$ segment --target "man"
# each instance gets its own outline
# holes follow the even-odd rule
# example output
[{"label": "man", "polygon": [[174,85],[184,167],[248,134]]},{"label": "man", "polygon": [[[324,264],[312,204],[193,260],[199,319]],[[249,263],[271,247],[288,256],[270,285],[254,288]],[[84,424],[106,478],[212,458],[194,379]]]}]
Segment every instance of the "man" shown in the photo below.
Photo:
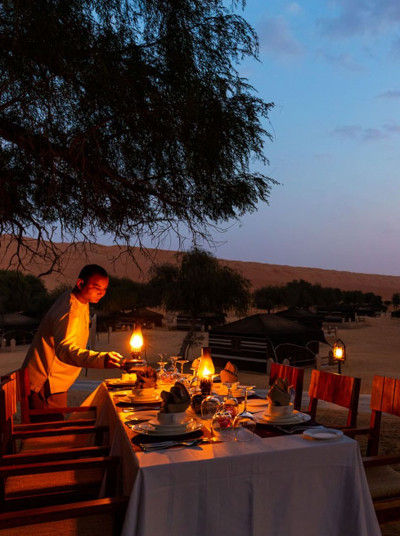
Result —
[{"label": "man", "polygon": [[105,295],[109,281],[107,272],[100,266],[94,264],[85,266],[80,272],[74,289],[63,294],[59,297],[41,321],[37,332],[29,349],[23,366],[27,367],[30,381],[30,391],[29,403],[31,409],[39,409],[61,407],[67,407],[67,392],[78,376],[82,367],[89,368],[120,368],[121,355],[115,352],[97,352],[86,349],[89,333],[89,303],[97,303]]}]

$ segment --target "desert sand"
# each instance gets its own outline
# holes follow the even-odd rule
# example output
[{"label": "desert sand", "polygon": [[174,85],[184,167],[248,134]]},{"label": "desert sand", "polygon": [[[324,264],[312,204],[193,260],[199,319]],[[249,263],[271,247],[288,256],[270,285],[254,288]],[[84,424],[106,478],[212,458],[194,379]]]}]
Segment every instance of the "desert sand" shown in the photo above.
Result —
[{"label": "desert sand", "polygon": [[[296,279],[303,279],[315,284],[319,283],[323,286],[339,288],[343,290],[360,290],[364,292],[372,292],[381,296],[385,299],[391,299],[394,292],[400,292],[400,276],[393,276],[374,274],[369,274],[304,267],[298,267],[270,264],[266,262],[247,262],[236,260],[228,260],[220,259],[221,264],[228,266],[237,270],[245,277],[249,279],[254,289],[269,285],[281,285]],[[116,246],[93,245],[86,248],[81,247],[71,248],[69,244],[63,243],[57,245],[60,251],[67,251],[62,259],[57,271],[43,277],[44,282],[50,290],[60,284],[73,284],[81,266],[87,263],[96,263],[105,267],[110,274],[120,277],[128,277],[136,281],[145,281],[149,278],[153,264],[177,263],[177,255],[175,251],[157,249],[149,249],[142,251],[138,248],[133,248],[134,259]],[[15,248],[6,249],[7,238],[3,236],[0,240],[0,269],[16,268],[15,259],[12,263],[12,258]],[[48,270],[48,265],[42,262],[30,262],[25,258],[25,272],[38,275]]]}]

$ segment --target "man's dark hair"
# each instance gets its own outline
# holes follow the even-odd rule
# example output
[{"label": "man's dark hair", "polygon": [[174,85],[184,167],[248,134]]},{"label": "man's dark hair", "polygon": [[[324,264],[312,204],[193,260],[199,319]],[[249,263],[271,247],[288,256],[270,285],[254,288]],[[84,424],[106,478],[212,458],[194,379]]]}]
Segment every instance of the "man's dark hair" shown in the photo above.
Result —
[{"label": "man's dark hair", "polygon": [[102,267],[96,264],[91,264],[83,267],[80,272],[78,276],[78,278],[83,280],[86,284],[89,278],[93,275],[99,275],[103,277],[108,277],[107,271]]}]

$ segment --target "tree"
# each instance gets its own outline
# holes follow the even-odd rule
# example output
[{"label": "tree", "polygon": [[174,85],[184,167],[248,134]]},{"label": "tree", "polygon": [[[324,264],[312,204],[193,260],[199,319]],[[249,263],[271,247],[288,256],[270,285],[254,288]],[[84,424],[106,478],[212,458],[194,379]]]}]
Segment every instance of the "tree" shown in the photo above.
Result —
[{"label": "tree", "polygon": [[141,244],[143,236],[157,238],[171,231],[208,237],[209,224],[219,224],[255,209],[259,201],[267,201],[274,180],[250,168],[250,162],[257,159],[266,164],[263,148],[264,139],[272,137],[262,125],[272,105],[255,96],[254,90],[236,69],[237,62],[247,56],[257,57],[258,41],[254,31],[243,18],[222,0],[165,0],[161,2],[154,0],[5,0],[0,6],[0,177],[2,192],[0,203],[0,234],[9,233],[18,246],[15,254],[21,262],[25,252],[34,257],[44,251],[25,239],[26,235],[34,236],[45,249],[51,270],[60,252],[52,240],[58,233],[74,243],[95,241],[98,233],[109,233],[118,244]]},{"label": "tree", "polygon": [[36,277],[29,275],[23,275],[22,273],[15,271],[0,270],[0,313],[26,312],[35,316],[40,316],[45,312],[48,307],[50,302],[48,293],[42,281]]},{"label": "tree", "polygon": [[397,309],[399,307],[400,303],[400,293],[394,293],[392,297],[392,303],[394,308]]},{"label": "tree", "polygon": [[149,282],[149,287],[153,289],[153,297],[159,304],[164,306],[167,310],[183,312],[192,317],[192,326],[180,351],[180,355],[184,355],[187,346],[192,339],[195,328],[195,321],[201,314],[208,313],[220,314],[232,309],[237,313],[242,314],[246,312],[250,304],[251,297],[250,292],[250,282],[239,273],[228,267],[220,265],[217,259],[209,253],[198,249],[194,249],[181,255],[181,261],[179,267],[168,264],[153,267],[153,276]]},{"label": "tree", "polygon": [[110,276],[109,281],[109,286],[105,295],[96,307],[96,309],[109,313],[116,312],[126,309],[131,309],[135,307],[144,305],[145,299],[146,285],[132,280],[128,278],[121,278]]},{"label": "tree", "polygon": [[285,295],[283,287],[275,286],[267,286],[256,290],[253,295],[253,299],[256,307],[262,309],[266,309],[269,315],[273,307],[278,307],[285,303]]}]

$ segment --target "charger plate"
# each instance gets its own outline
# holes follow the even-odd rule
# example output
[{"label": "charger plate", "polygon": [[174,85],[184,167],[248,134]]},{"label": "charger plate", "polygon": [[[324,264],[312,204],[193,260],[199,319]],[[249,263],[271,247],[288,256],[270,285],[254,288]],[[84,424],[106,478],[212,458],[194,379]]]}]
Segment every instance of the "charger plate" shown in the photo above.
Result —
[{"label": "charger plate", "polygon": [[256,420],[258,424],[275,425],[286,425],[297,424],[305,422],[311,420],[311,416],[307,414],[294,410],[293,414],[289,416],[285,417],[277,417],[273,418],[268,416],[264,414],[259,415],[255,415]]},{"label": "charger plate", "polygon": [[194,421],[190,421],[184,429],[176,430],[168,430],[162,431],[154,428],[154,426],[149,423],[143,423],[136,425],[132,425],[131,428],[134,432],[148,436],[155,437],[167,437],[184,436],[198,431],[202,429],[202,424],[198,422]]},{"label": "charger plate", "polygon": [[161,402],[161,398],[158,394],[152,397],[136,397],[133,395],[126,395],[121,397],[120,397],[119,401],[124,403],[133,404],[150,404],[157,403]]}]

